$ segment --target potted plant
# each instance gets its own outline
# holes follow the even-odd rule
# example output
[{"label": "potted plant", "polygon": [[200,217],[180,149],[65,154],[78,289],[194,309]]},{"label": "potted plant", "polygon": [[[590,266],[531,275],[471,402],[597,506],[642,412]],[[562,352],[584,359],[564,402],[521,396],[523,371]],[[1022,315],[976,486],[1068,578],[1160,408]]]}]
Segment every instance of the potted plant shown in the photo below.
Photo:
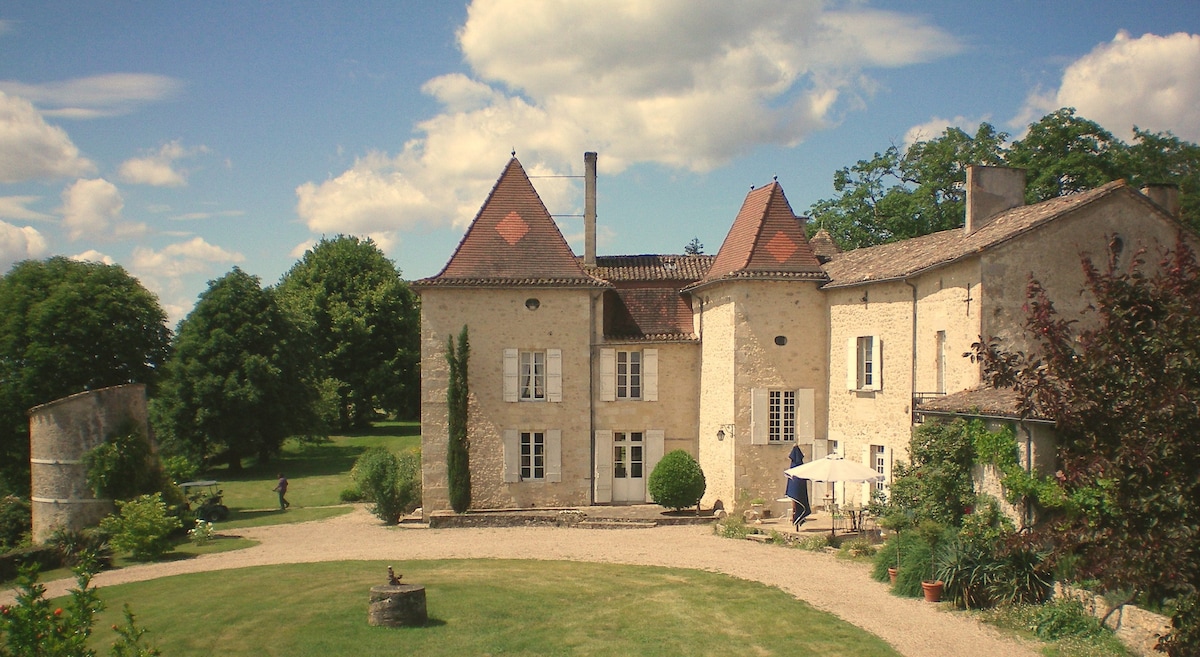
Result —
[{"label": "potted plant", "polygon": [[[925,521],[917,528],[922,538],[929,546],[931,554],[936,554],[940,543],[945,532],[945,526],[932,521]],[[944,581],[935,579],[934,570],[935,559],[930,560],[930,578],[921,582],[922,590],[926,601],[935,603],[940,601],[944,588]]]},{"label": "potted plant", "polygon": [[912,524],[912,519],[908,513],[899,509],[895,509],[881,517],[879,521],[880,526],[895,533],[894,541],[896,548],[896,567],[888,567],[888,573],[891,584],[895,583],[901,559],[900,546],[900,537],[902,530],[909,528]]}]

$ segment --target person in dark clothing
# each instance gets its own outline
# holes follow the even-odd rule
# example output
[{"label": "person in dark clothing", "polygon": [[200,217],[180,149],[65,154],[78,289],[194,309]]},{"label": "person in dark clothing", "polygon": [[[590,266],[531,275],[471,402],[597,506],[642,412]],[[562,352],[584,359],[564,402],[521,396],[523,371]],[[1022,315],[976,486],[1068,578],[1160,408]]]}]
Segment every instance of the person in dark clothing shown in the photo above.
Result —
[{"label": "person in dark clothing", "polygon": [[286,477],[281,473],[277,475],[278,477],[278,481],[277,485],[273,490],[278,493],[280,510],[284,510],[290,507],[290,503],[286,500],[285,495],[289,485]]}]

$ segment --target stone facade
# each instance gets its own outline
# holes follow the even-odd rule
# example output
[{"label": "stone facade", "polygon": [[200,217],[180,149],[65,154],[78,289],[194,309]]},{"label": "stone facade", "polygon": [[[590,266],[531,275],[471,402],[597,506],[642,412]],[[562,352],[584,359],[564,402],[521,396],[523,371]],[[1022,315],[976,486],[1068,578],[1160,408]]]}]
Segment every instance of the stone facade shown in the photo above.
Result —
[{"label": "stone facade", "polygon": [[85,453],[101,444],[116,432],[132,425],[149,437],[145,384],[129,384],[80,393],[38,406],[30,410],[32,533],[33,543],[43,543],[55,529],[62,528],[74,531],[95,525],[114,510],[111,500],[97,499],[88,485],[82,460]]},{"label": "stone facade", "polygon": [[[834,451],[883,472],[885,491],[895,462],[906,460],[916,402],[980,387],[980,367],[963,356],[981,336],[997,336],[1020,349],[1026,285],[1032,275],[1042,281],[1066,315],[1084,307],[1079,256],[1087,253],[1100,263],[1114,246],[1123,265],[1142,247],[1154,255],[1171,245],[1185,228],[1163,208],[1119,180],[1092,191],[1021,207],[1023,177],[1018,170],[971,170],[967,198],[969,227],[840,254],[824,232],[810,243],[777,182],[750,192],[716,256],[574,256],[514,158],[442,274],[415,283],[422,297],[423,457],[426,512],[448,508],[445,476],[447,339],[470,327],[470,430],[474,508],[575,506],[646,501],[643,482],[631,488],[625,474],[647,478],[662,453],[681,448],[697,458],[707,478],[704,505],[731,508],[757,498],[773,501],[784,493],[788,453],[797,444],[809,460]],[[506,359],[505,352],[544,351],[561,363],[561,400],[514,401],[505,380],[533,375]],[[513,432],[547,431],[547,460],[558,459],[554,476],[525,468],[513,476]],[[863,503],[875,485],[816,485],[811,493],[814,502]],[[1025,437],[1033,467],[1051,467],[1052,439],[1036,422]]]}]

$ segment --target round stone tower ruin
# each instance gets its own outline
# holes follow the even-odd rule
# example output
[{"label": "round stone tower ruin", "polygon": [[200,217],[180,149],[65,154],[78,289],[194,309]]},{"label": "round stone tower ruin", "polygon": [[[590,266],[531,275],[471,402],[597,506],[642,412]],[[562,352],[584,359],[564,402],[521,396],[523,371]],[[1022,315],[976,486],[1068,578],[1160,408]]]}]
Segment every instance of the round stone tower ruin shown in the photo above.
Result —
[{"label": "round stone tower ruin", "polygon": [[82,460],[85,453],[99,445],[116,432],[132,425],[149,435],[145,384],[128,384],[71,395],[30,409],[32,536],[34,543],[44,542],[57,527],[75,531],[95,525],[114,510],[111,500],[96,498],[87,483],[85,470]]}]

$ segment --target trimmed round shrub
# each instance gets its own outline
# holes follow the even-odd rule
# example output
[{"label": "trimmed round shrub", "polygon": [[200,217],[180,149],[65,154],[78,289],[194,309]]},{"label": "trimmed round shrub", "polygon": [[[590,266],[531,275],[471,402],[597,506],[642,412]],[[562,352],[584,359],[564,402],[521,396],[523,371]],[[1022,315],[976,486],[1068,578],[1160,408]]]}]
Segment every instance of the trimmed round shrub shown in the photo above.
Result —
[{"label": "trimmed round shrub", "polygon": [[675,510],[680,510],[698,505],[706,489],[705,477],[698,463],[690,454],[683,450],[675,450],[664,455],[651,474],[647,486],[652,500],[656,503]]}]

